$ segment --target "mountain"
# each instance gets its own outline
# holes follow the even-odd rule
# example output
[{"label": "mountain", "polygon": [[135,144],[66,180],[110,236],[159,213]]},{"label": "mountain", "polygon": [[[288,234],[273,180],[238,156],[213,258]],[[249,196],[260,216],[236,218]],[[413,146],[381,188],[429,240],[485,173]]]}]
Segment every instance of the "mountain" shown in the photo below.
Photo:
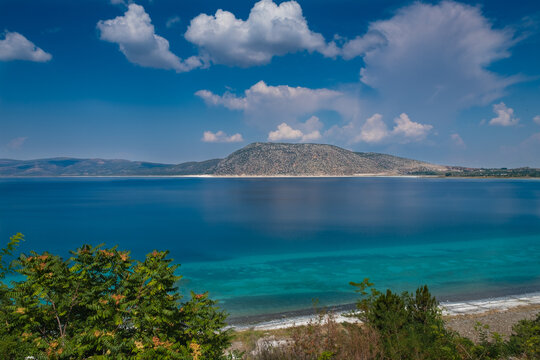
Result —
[{"label": "mountain", "polygon": [[216,159],[199,162],[189,162],[177,165],[121,160],[87,159],[65,158],[53,158],[51,159],[29,160],[25,161],[11,160],[0,160],[0,176],[127,176],[168,175],[182,175],[211,174],[218,163],[221,159]]},{"label": "mountain", "polygon": [[353,152],[336,146],[321,144],[257,143],[253,143],[234,152],[224,159],[215,159],[199,162],[188,162],[180,164],[164,164],[148,162],[121,160],[58,158],[20,161],[16,160],[0,159],[0,177],[93,176],[152,176],[197,175],[232,176],[341,176],[364,175],[425,175],[448,176],[501,177],[540,177],[540,169],[523,168],[515,169],[484,169],[437,165],[415,160],[384,154],[368,152]]},{"label": "mountain", "polygon": [[356,153],[336,146],[320,144],[257,143],[253,143],[233,153],[219,162],[215,170],[214,175],[232,175],[265,176],[281,175],[290,176],[317,176],[330,175],[334,176],[368,174],[402,175],[423,172],[444,172],[447,168],[443,166],[434,165],[427,163],[383,154],[369,153]]}]

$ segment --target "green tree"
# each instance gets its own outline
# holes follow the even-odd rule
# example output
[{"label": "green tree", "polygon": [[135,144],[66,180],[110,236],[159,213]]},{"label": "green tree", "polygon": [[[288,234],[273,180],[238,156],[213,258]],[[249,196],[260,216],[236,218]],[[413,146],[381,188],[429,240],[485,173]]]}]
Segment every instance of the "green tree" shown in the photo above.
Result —
[{"label": "green tree", "polygon": [[360,283],[351,283],[362,296],[357,305],[359,312],[355,314],[368,326],[372,327],[379,333],[385,357],[389,359],[462,359],[459,353],[455,334],[445,329],[443,320],[439,309],[437,300],[432,296],[426,286],[419,287],[414,294],[406,292],[397,295],[388,289],[384,294],[372,288],[373,284],[367,279]]},{"label": "green tree", "polygon": [[10,305],[12,305],[11,298],[11,289],[5,284],[5,280],[8,275],[12,275],[15,271],[15,265],[13,261],[14,252],[24,238],[22,234],[19,233],[11,237],[5,248],[0,249],[0,358],[7,360],[23,358],[29,355],[38,355],[38,350],[30,343],[21,342],[19,336],[9,331],[14,319],[14,315],[11,310]]},{"label": "green tree", "polygon": [[108,249],[86,245],[73,252],[68,261],[49,253],[22,255],[17,262],[18,270],[25,280],[14,283],[9,292],[7,308],[10,318],[5,331],[35,348],[51,359],[219,359],[230,342],[230,333],[224,330],[226,316],[206,294],[192,294],[189,300],[183,302],[176,285],[180,278],[174,274],[179,265],[174,265],[167,252],[153,251],[142,261],[131,259],[129,252],[119,251],[116,247]]}]

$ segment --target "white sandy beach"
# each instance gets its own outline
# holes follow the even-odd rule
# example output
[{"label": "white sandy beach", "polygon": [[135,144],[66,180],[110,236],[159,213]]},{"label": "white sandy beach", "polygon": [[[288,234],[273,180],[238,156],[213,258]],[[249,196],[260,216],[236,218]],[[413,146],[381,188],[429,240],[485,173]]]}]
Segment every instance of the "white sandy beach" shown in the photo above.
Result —
[{"label": "white sandy beach", "polygon": [[[444,302],[439,305],[444,316],[454,316],[480,314],[496,311],[503,311],[526,306],[540,305],[540,292],[476,300],[455,302]],[[319,316],[315,314],[311,315],[272,320],[252,325],[231,326],[232,329],[239,331],[251,329],[264,331],[269,330],[274,330],[306,325],[317,320]],[[348,322],[352,323],[360,321],[355,318],[345,316],[350,312],[346,311],[335,313],[335,320],[340,323]]]}]

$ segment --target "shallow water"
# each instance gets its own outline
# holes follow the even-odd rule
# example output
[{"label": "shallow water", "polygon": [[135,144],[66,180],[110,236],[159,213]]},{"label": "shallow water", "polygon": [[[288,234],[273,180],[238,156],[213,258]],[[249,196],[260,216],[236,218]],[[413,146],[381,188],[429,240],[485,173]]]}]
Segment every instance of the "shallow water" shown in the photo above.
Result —
[{"label": "shallow water", "polygon": [[66,178],[60,179],[0,179],[0,239],[19,231],[27,236],[22,249],[46,250],[63,254],[85,243],[119,245],[139,257],[155,249],[169,249],[173,258],[182,265],[182,289],[207,290],[234,316],[258,315],[309,308],[315,298],[323,305],[347,304],[357,298],[349,282],[369,277],[380,288],[390,287],[397,290],[411,290],[424,282],[443,300],[457,300],[540,291],[540,180],[377,178],[202,179],[198,178]]}]

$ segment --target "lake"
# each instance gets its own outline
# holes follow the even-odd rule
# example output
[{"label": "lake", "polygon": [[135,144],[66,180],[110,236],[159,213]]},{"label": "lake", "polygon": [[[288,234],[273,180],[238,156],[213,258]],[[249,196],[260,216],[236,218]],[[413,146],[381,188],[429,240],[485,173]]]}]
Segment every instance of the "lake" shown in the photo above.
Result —
[{"label": "lake", "polygon": [[41,178],[37,179],[0,179],[0,237],[4,242],[17,231],[26,235],[22,250],[48,251],[64,255],[84,243],[118,245],[140,258],[154,249],[168,249],[180,267],[182,291],[210,292],[233,317],[252,316],[308,309],[316,298],[321,305],[340,305],[354,302],[357,297],[349,283],[369,278],[380,289],[411,290],[426,283],[441,300],[463,300],[540,291],[540,181],[515,179],[357,178],[260,178],[254,179],[194,178]]}]

